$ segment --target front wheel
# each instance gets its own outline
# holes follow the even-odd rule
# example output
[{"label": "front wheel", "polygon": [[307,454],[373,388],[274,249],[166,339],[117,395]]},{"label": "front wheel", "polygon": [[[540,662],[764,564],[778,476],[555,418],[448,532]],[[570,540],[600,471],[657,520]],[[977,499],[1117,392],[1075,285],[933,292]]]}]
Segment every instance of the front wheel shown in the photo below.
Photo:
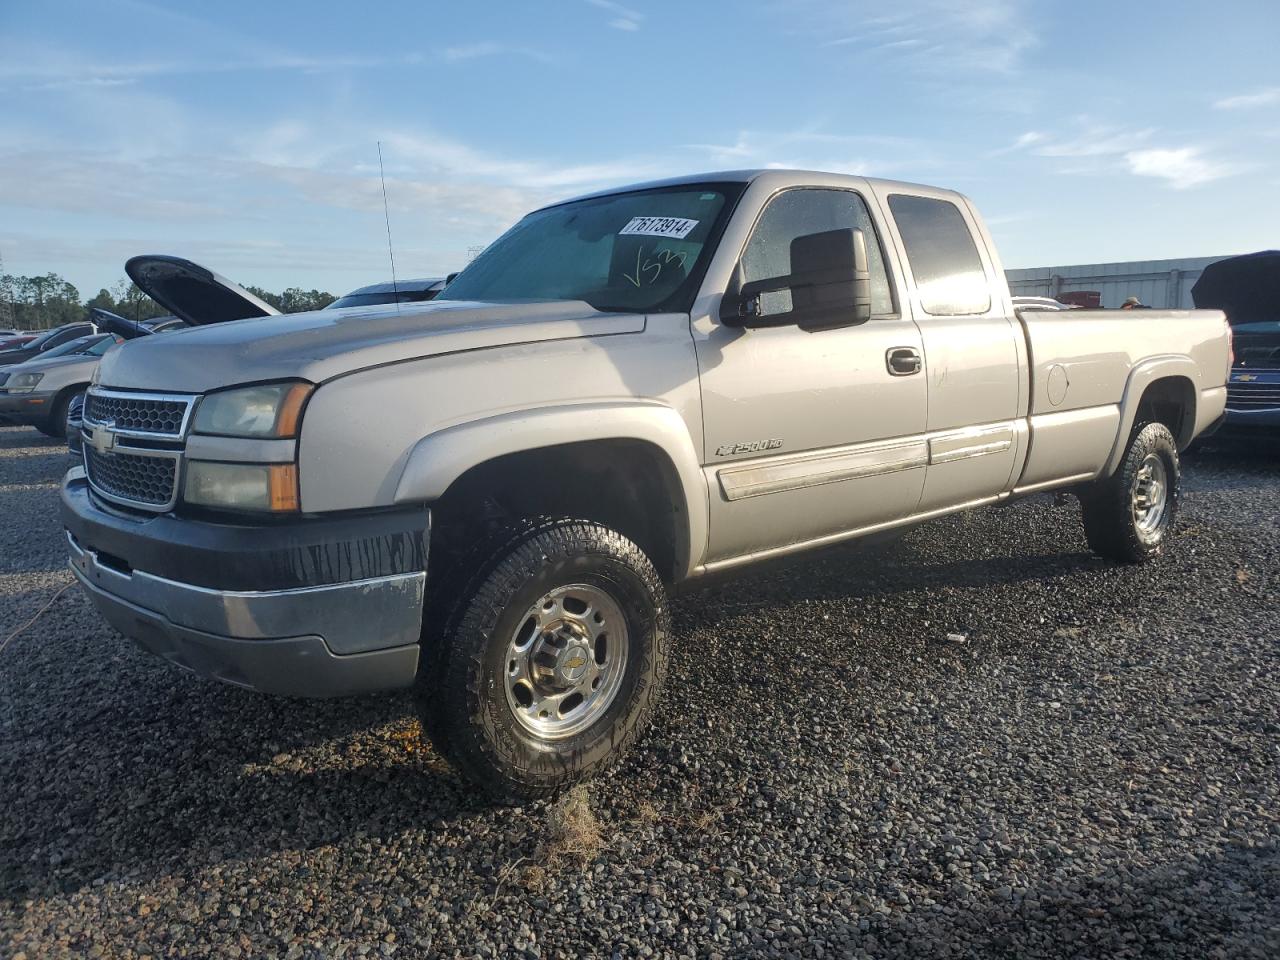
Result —
[{"label": "front wheel", "polygon": [[1083,522],[1089,546],[1099,555],[1122,562],[1142,563],[1158,555],[1171,535],[1180,493],[1180,462],[1175,440],[1166,425],[1152,422],[1135,428],[1120,466],[1114,475],[1099,481],[1081,494]]},{"label": "front wheel", "polygon": [[46,436],[57,439],[65,437],[67,433],[67,418],[70,405],[77,395],[82,397],[82,393],[65,392],[56,398],[50,410],[47,422],[43,424],[37,424],[37,429]]},{"label": "front wheel", "polygon": [[459,593],[435,650],[428,651],[418,693],[424,728],[438,749],[464,775],[497,800],[516,802],[547,796],[608,766],[645,728],[665,672],[669,624],[664,588],[651,562],[637,546],[619,533],[596,523],[565,519],[522,520],[502,533]]}]

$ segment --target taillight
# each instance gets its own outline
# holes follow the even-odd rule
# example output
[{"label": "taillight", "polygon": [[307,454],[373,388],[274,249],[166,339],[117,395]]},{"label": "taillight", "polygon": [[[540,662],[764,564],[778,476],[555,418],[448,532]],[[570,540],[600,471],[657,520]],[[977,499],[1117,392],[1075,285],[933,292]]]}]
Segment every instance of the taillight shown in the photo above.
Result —
[{"label": "taillight", "polygon": [[1228,344],[1228,378],[1230,373],[1235,364],[1233,335],[1233,331],[1229,321],[1224,317],[1224,325],[1226,329]]}]

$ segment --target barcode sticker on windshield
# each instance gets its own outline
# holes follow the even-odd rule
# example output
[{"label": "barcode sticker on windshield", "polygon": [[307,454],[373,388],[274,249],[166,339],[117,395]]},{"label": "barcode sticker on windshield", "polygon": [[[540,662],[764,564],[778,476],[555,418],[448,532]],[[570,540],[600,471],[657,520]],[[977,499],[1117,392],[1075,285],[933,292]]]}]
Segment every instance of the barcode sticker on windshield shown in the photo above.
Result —
[{"label": "barcode sticker on windshield", "polygon": [[668,217],[635,217],[619,231],[619,235],[633,235],[665,237],[683,239],[698,225],[699,221],[695,219]]}]

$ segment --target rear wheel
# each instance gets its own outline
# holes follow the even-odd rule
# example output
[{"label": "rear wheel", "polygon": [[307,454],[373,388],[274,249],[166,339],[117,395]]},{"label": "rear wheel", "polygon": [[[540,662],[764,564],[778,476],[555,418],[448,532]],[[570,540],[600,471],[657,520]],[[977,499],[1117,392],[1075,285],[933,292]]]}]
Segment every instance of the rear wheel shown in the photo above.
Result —
[{"label": "rear wheel", "polygon": [[1135,428],[1120,466],[1114,475],[1097,482],[1081,495],[1083,522],[1089,546],[1099,555],[1122,562],[1142,563],[1158,555],[1171,535],[1180,494],[1180,460],[1173,436],[1163,423],[1147,423]]},{"label": "rear wheel", "polygon": [[547,796],[608,766],[644,730],[665,672],[669,621],[664,588],[651,562],[635,544],[609,528],[583,520],[545,519],[516,522],[495,538],[456,597],[441,634],[428,654],[417,693],[425,731],[439,750],[461,772],[497,800],[515,802]]}]

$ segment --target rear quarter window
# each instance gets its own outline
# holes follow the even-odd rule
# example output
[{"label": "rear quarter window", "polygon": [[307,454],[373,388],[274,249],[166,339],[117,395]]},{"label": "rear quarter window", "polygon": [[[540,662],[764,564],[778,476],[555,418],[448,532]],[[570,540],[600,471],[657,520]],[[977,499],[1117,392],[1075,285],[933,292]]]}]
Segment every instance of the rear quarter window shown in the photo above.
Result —
[{"label": "rear quarter window", "polygon": [[898,194],[889,196],[888,203],[904,244],[906,256],[917,286],[922,308],[928,314],[941,316],[985,313],[991,306],[990,291],[979,254],[968,226],[956,205],[948,201],[925,197]]}]

